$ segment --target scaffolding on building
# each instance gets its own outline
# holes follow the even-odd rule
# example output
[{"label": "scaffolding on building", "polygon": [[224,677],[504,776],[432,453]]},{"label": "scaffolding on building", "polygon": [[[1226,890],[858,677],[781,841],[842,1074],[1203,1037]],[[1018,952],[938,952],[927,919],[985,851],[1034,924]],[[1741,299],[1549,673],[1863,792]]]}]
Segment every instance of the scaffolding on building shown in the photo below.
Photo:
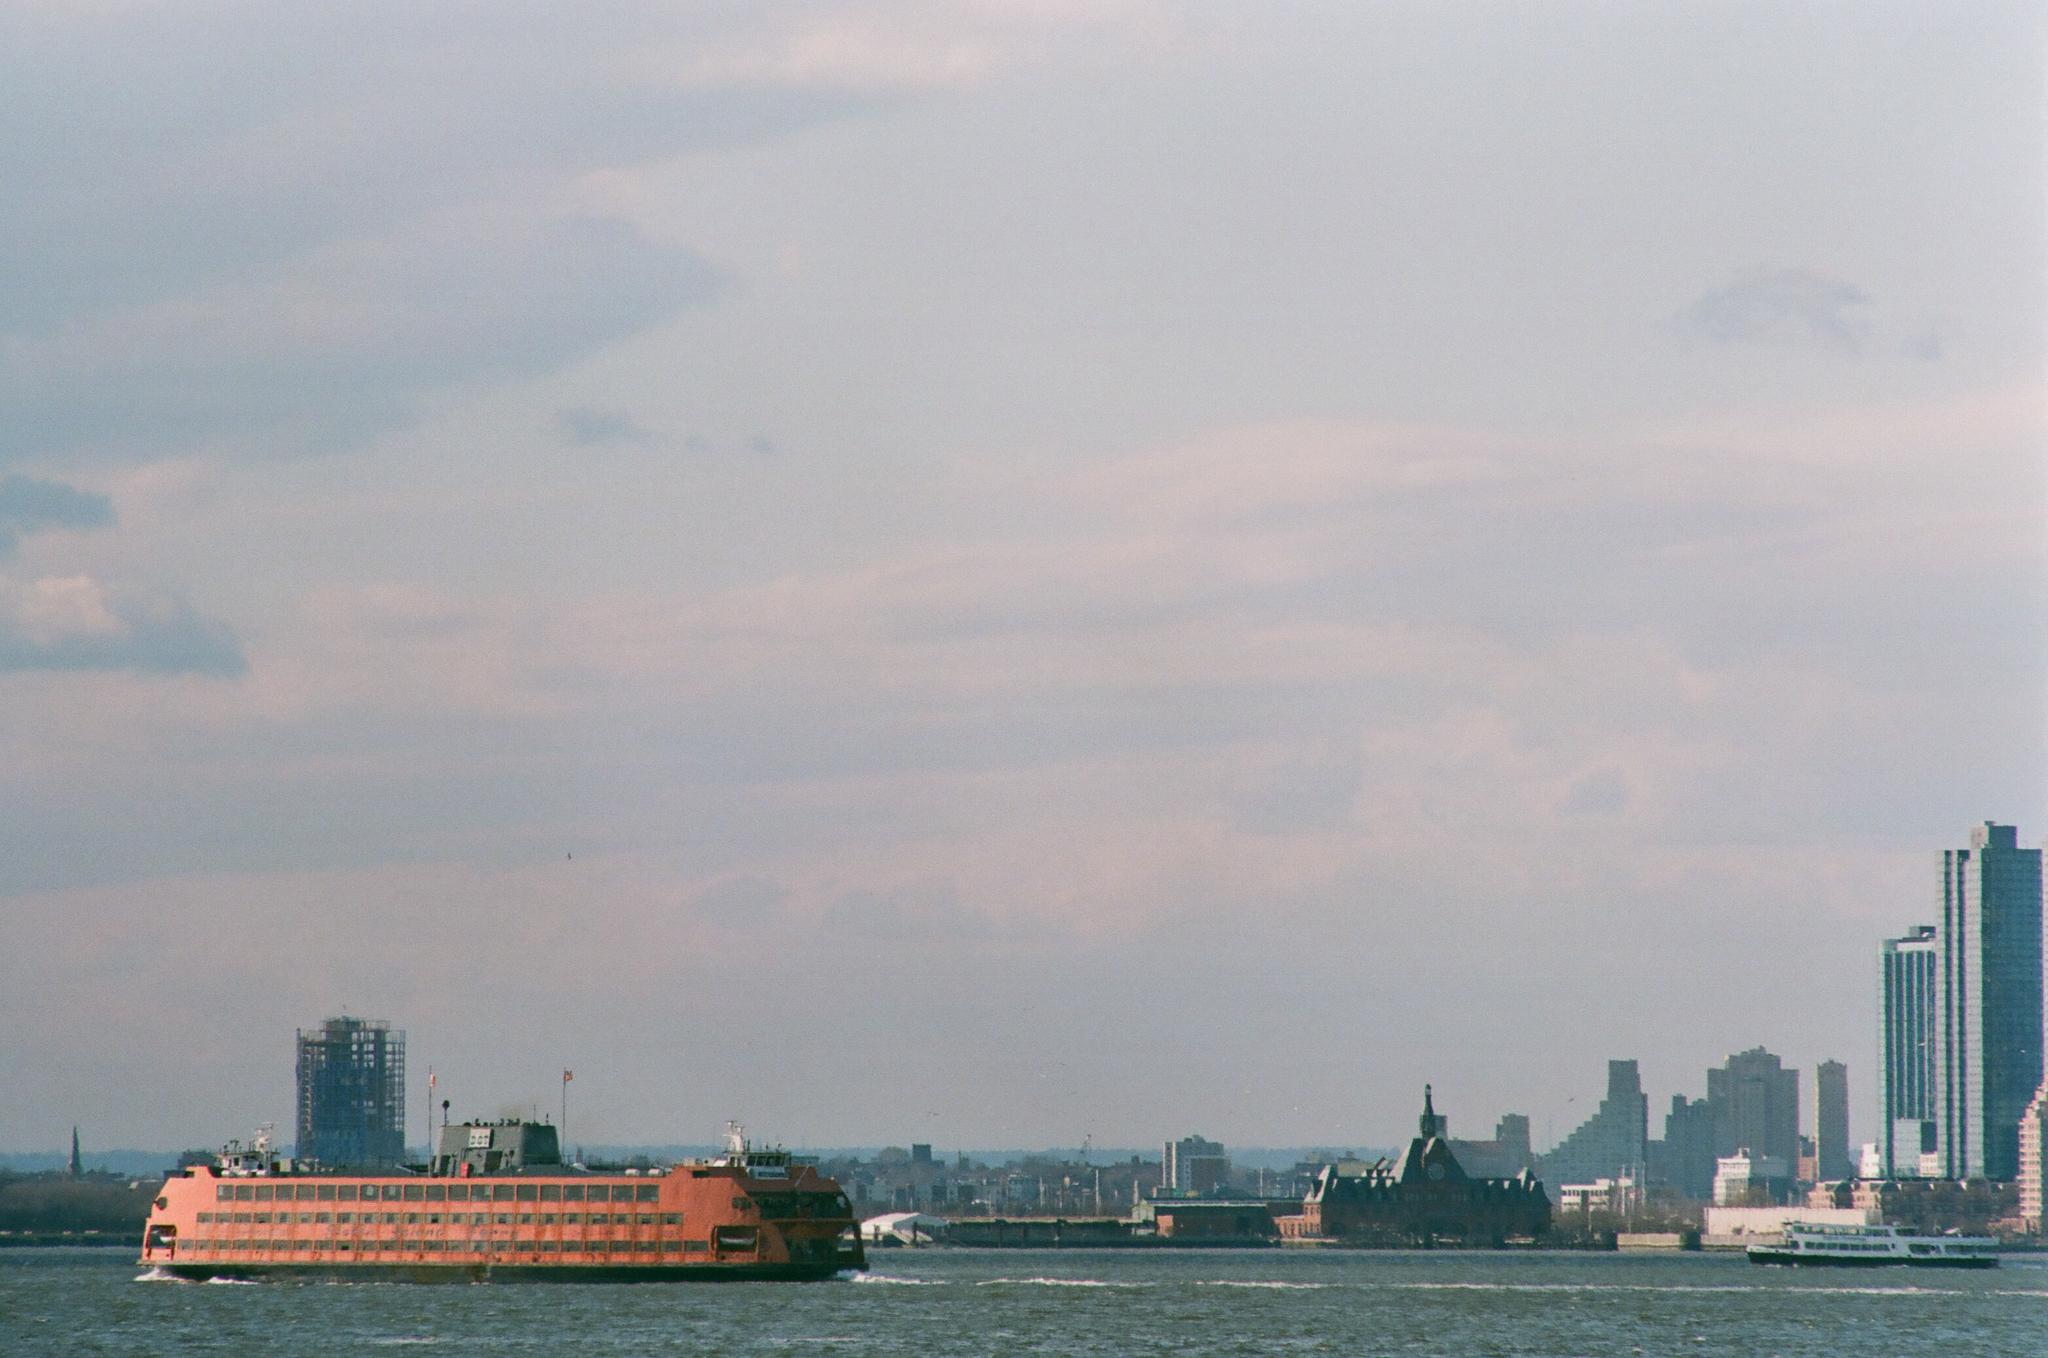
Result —
[{"label": "scaffolding on building", "polygon": [[343,1017],[327,1019],[318,1029],[297,1031],[297,1157],[331,1165],[390,1165],[404,1161],[405,1093],[405,1032],[392,1030],[389,1022]]}]

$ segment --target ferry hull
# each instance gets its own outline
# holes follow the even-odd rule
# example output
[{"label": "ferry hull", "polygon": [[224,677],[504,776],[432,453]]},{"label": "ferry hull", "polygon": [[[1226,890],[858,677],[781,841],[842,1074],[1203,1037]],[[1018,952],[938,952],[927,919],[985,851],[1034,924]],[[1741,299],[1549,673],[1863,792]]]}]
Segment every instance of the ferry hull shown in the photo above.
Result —
[{"label": "ferry hull", "polygon": [[1749,1261],[1754,1264],[1846,1268],[1882,1268],[1886,1267],[1987,1269],[1997,1267],[1999,1262],[1996,1256],[1949,1257],[1935,1256],[1920,1257],[1879,1255],[1870,1257],[1833,1257],[1783,1249],[1752,1248],[1747,1251]]},{"label": "ferry hull", "polygon": [[290,1282],[454,1284],[575,1284],[762,1282],[821,1282],[864,1267],[857,1261],[840,1265],[805,1263],[754,1263],[638,1266],[511,1264],[458,1265],[406,1263],[356,1265],[223,1263],[158,1265],[165,1273],[185,1281],[267,1281]]},{"label": "ferry hull", "polygon": [[[140,1263],[181,1279],[447,1283],[622,1283],[720,1281],[814,1281],[866,1267],[850,1202],[835,1182],[787,1151],[755,1151],[739,1140],[724,1156],[654,1167],[592,1169],[560,1163],[455,1165],[459,1172],[442,1174],[390,1167],[285,1169],[279,1162],[225,1156],[213,1166],[186,1166],[167,1175],[144,1231]],[[506,1123],[444,1128],[444,1146],[458,1146],[532,1126]]]}]

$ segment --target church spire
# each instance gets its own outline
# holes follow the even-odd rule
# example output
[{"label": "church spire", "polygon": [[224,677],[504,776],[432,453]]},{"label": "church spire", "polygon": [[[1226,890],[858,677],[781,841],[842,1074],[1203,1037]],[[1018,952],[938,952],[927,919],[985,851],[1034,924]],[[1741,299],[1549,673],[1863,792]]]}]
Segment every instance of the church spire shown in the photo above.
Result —
[{"label": "church spire", "polygon": [[1433,1106],[1431,1085],[1425,1084],[1425,1106],[1419,1121],[1419,1129],[1421,1136],[1425,1139],[1442,1135],[1444,1120],[1434,1112]]}]

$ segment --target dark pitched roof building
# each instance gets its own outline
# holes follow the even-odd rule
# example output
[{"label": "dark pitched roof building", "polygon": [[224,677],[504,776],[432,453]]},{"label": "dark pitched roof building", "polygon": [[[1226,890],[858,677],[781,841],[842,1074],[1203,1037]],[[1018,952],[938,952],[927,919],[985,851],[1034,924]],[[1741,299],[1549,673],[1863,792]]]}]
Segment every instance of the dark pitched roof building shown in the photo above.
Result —
[{"label": "dark pitched roof building", "polygon": [[1304,1201],[1302,1218],[1287,1233],[1354,1239],[1361,1243],[1428,1244],[1453,1241],[1479,1245],[1498,1245],[1513,1237],[1533,1237],[1548,1230],[1552,1207],[1540,1182],[1526,1169],[1511,1178],[1478,1178],[1467,1175],[1453,1152],[1427,1086],[1418,1134],[1397,1159],[1325,1165]]}]

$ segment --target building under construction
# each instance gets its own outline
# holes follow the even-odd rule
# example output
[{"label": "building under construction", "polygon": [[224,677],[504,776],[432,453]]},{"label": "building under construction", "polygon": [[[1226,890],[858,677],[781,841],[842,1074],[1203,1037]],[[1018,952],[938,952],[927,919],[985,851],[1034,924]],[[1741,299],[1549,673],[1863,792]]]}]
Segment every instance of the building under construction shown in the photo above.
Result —
[{"label": "building under construction", "polygon": [[392,1031],[389,1023],[345,1017],[329,1018],[316,1030],[297,1030],[297,1157],[330,1165],[364,1166],[398,1164],[404,1159],[405,1095],[405,1033]]}]

